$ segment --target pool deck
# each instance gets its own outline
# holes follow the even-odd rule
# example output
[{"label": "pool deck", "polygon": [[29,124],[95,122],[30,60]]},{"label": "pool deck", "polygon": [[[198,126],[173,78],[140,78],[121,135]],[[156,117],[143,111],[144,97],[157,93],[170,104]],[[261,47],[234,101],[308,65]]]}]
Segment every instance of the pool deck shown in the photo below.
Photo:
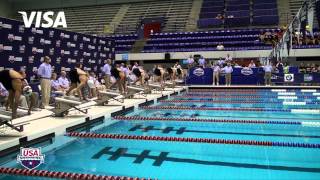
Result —
[{"label": "pool deck", "polygon": [[22,117],[14,120],[14,124],[22,124],[29,123],[24,126],[24,132],[19,132],[15,131],[7,127],[3,128],[0,128],[0,157],[10,153],[16,151],[22,147],[28,146],[34,142],[47,136],[53,137],[65,134],[68,129],[79,125],[83,123],[93,122],[95,120],[99,119],[110,118],[113,114],[117,114],[130,109],[135,109],[144,104],[150,102],[155,102],[159,99],[168,97],[172,95],[180,93],[188,88],[183,86],[175,88],[167,88],[161,93],[148,94],[145,96],[139,95],[135,95],[134,99],[124,99],[123,103],[116,101],[109,101],[108,105],[102,106],[95,106],[93,101],[82,105],[85,106],[90,106],[87,114],[83,114],[77,111],[73,111],[69,112],[68,116],[64,117],[55,117],[51,116],[52,112],[47,109],[44,109],[40,111],[34,111],[31,115]]}]

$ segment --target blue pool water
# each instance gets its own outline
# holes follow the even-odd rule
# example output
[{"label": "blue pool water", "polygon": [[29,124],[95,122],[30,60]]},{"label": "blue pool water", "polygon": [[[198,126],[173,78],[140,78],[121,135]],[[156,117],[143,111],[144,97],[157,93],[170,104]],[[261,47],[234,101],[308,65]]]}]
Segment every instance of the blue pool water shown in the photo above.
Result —
[{"label": "blue pool water", "polygon": [[[110,139],[58,137],[68,142],[45,152],[45,163],[37,169],[95,174],[165,179],[279,179],[320,179],[320,148],[308,148],[246,145],[212,144],[184,142],[170,142]],[[238,140],[246,140],[301,143],[311,143],[320,144],[320,123],[320,113],[306,113],[250,111],[233,111],[173,110],[154,109],[150,110],[140,109],[124,116],[131,116],[152,117],[213,119],[263,121],[299,122],[303,124],[261,124],[239,123],[193,122],[169,121],[142,121],[138,119],[130,121],[114,121],[112,125],[101,127],[93,132],[100,134],[118,134],[135,135],[204,138]],[[300,98],[289,101],[299,102],[313,102],[306,105],[297,106],[283,105],[283,100],[276,99],[276,102],[267,104],[259,103],[248,104],[234,103],[196,103],[184,102],[180,103],[164,102],[152,105],[156,107],[165,106],[181,106],[200,107],[204,105],[215,107],[226,107],[237,108],[241,107],[285,109],[315,110],[320,109],[319,99],[315,96],[310,98]],[[274,92],[264,90],[256,92],[262,97],[253,100],[272,101],[267,94],[278,95]],[[14,160],[1,166],[22,168]],[[25,177],[12,176],[2,176],[2,179],[29,179]],[[176,96],[168,100],[183,99],[184,93],[181,97]],[[247,101],[244,95],[243,98],[237,98],[238,101]],[[301,90],[291,91],[301,95]],[[313,96],[312,92],[303,94]],[[200,98],[187,98],[191,100]]]}]

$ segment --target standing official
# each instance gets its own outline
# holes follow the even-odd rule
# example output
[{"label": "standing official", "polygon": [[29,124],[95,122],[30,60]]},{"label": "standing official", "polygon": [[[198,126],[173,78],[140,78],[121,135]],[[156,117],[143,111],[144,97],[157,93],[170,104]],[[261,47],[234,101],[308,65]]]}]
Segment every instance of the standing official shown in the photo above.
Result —
[{"label": "standing official", "polygon": [[42,103],[40,108],[42,108],[42,109],[49,105],[50,96],[51,90],[51,82],[52,68],[50,64],[51,60],[48,56],[45,56],[44,58],[44,62],[40,65],[38,71],[38,75],[40,79],[41,92],[42,96]]},{"label": "standing official", "polygon": [[109,89],[110,88],[112,84],[111,83],[111,61],[112,60],[108,59],[105,61],[105,65],[103,67],[102,71],[104,74],[104,78],[106,89]]},{"label": "standing official", "polygon": [[231,84],[231,75],[233,71],[233,69],[231,65],[231,63],[228,63],[226,67],[224,67],[225,75],[226,86],[230,86]]},{"label": "standing official", "polygon": [[265,80],[265,84],[266,86],[270,86],[271,85],[271,81],[272,71],[273,68],[269,62],[268,64],[263,67],[263,68],[265,72],[265,77],[264,75]]},{"label": "standing official", "polygon": [[219,62],[215,63],[212,67],[213,71],[213,86],[218,85],[219,85],[219,81],[220,71],[220,67],[218,63]]}]

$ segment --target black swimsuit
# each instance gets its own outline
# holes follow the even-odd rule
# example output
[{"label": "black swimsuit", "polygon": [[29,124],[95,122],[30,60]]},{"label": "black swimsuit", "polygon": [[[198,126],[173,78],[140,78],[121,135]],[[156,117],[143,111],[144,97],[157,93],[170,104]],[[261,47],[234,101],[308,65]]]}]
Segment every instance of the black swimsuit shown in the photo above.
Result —
[{"label": "black swimsuit", "polygon": [[161,76],[161,71],[157,68],[155,68],[154,73],[156,76]]},{"label": "black swimsuit", "polygon": [[69,74],[70,79],[71,83],[80,83],[78,71],[77,73],[77,69],[74,69],[70,71]]},{"label": "black swimsuit", "polygon": [[167,70],[169,74],[173,74],[173,72],[172,68],[167,68]]},{"label": "black swimsuit", "polygon": [[11,78],[10,73],[10,71],[8,70],[4,70],[0,72],[0,81],[6,89],[6,90],[10,91],[8,90],[13,90],[12,81],[13,78]]},{"label": "black swimsuit", "polygon": [[115,79],[119,79],[120,77],[120,71],[116,68],[112,68],[111,71],[111,75],[115,77]]},{"label": "black swimsuit", "polygon": [[177,70],[178,75],[181,75],[182,73],[181,69],[179,67]]},{"label": "black swimsuit", "polygon": [[139,78],[141,77],[141,73],[139,69],[140,68],[134,68],[136,69],[132,69],[134,70],[132,71],[135,76]]}]

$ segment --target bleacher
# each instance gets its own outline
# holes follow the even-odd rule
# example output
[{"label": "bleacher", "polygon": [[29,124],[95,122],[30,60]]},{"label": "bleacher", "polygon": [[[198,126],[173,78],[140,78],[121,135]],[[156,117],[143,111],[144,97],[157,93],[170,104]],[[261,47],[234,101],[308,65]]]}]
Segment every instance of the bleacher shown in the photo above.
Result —
[{"label": "bleacher", "polygon": [[151,53],[152,52],[167,52],[200,51],[217,51],[217,45],[224,44],[224,50],[236,51],[239,50],[257,50],[272,49],[271,45],[267,45],[259,40],[259,37],[262,32],[268,31],[272,32],[280,30],[276,29],[246,29],[244,30],[241,29],[237,30],[219,30],[213,31],[191,32],[167,33],[158,33],[151,35],[150,39],[145,46],[143,52]]},{"label": "bleacher", "polygon": [[126,34],[124,35],[114,35],[106,36],[104,37],[110,38],[115,40],[116,44],[115,49],[116,53],[120,53],[129,52],[132,48],[133,44],[134,44],[138,37],[138,35],[136,34]]},{"label": "bleacher", "polygon": [[[204,0],[198,22],[198,27],[201,28],[226,27],[232,28],[233,27],[238,27],[259,26],[270,25],[277,26],[279,21],[277,5],[277,0]],[[220,17],[217,15],[221,15]]]},{"label": "bleacher", "polygon": [[146,18],[159,17],[165,17],[166,21],[165,26],[163,30],[166,31],[177,31],[184,30],[187,22],[189,18],[190,12],[192,5],[192,0],[168,0],[164,1],[154,1],[147,3],[135,3],[131,4],[125,16],[118,27],[116,31],[119,33],[135,33],[139,27],[142,19]]}]

